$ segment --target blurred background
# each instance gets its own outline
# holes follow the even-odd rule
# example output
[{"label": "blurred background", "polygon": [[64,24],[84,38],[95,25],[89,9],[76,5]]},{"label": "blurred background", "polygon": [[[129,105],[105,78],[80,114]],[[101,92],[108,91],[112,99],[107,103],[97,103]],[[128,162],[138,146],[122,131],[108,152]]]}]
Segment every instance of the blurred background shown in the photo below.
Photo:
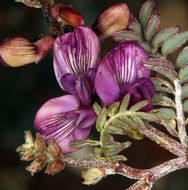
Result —
[{"label": "blurred background", "polygon": [[[72,168],[67,168],[60,173],[54,176],[48,176],[42,172],[38,173],[32,177],[25,169],[26,164],[19,160],[19,155],[15,151],[16,147],[20,145],[24,142],[23,135],[24,130],[30,130],[34,133],[33,120],[36,112],[44,102],[51,98],[59,96],[63,94],[55,79],[53,68],[53,58],[51,51],[38,65],[32,64],[27,66],[16,68],[8,68],[0,65],[0,190],[49,190],[54,189],[65,190],[69,189],[86,190],[124,190],[130,186],[134,181],[120,176],[109,176],[94,186],[86,186],[81,183],[83,180],[80,174],[80,170]],[[40,9],[36,9],[28,7],[21,3],[15,3],[14,0],[0,0],[0,42],[4,39],[11,36],[23,36],[33,41],[37,40],[41,33],[50,31],[43,19]],[[128,158],[127,164],[133,167],[142,168],[150,168],[167,160],[174,158],[174,156],[153,143],[146,138],[142,141],[133,141],[133,146],[124,152]],[[160,29],[179,24],[183,31],[188,29],[188,0],[157,0],[155,9],[161,12],[161,22]],[[91,25],[95,20],[99,13],[106,7],[120,1],[114,0],[62,0],[57,2],[61,2],[67,5],[70,5],[81,13],[85,20],[87,25]],[[156,190],[188,190],[188,170],[180,170],[167,176],[156,182],[153,189]],[[145,0],[126,0],[130,10],[137,18],[141,6]],[[102,57],[113,45],[112,40],[106,40],[102,45],[103,52],[101,53]],[[88,149],[86,147],[70,156],[87,157]],[[94,129],[91,135],[94,135],[95,131]]]}]

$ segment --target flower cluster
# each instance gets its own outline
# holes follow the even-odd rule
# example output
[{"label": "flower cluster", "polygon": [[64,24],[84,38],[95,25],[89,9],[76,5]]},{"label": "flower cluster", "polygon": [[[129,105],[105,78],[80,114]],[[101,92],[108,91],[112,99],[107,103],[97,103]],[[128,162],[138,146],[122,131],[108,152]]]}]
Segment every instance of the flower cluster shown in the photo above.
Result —
[{"label": "flower cluster", "polygon": [[52,17],[60,21],[64,24],[68,24],[77,27],[73,31],[58,37],[53,41],[53,37],[46,36],[40,41],[34,44],[23,38],[19,38],[9,39],[3,42],[0,47],[0,56],[3,63],[10,66],[19,66],[33,62],[38,62],[47,52],[53,44],[54,57],[53,62],[55,74],[57,80],[62,90],[68,93],[68,94],[47,101],[37,112],[34,121],[35,130],[42,135],[48,141],[53,138],[58,143],[61,148],[63,153],[69,153],[79,149],[76,147],[70,147],[71,142],[85,140],[88,136],[92,126],[96,121],[97,117],[92,107],[92,98],[94,94],[97,94],[102,102],[108,106],[119,100],[121,101],[128,92],[131,95],[130,106],[142,100],[149,100],[149,104],[142,108],[142,111],[148,111],[152,109],[152,98],[154,94],[154,88],[153,84],[150,80],[150,70],[146,68],[142,65],[142,61],[149,58],[144,49],[136,41],[126,41],[120,43],[110,50],[102,60],[100,60],[100,39],[104,39],[110,36],[115,32],[119,31],[127,27],[132,21],[132,15],[129,11],[126,3],[121,3],[112,6],[103,11],[97,19],[95,23],[90,28],[81,26],[84,22],[80,14],[70,8],[65,7],[61,4],[57,4],[51,7],[51,11]]}]

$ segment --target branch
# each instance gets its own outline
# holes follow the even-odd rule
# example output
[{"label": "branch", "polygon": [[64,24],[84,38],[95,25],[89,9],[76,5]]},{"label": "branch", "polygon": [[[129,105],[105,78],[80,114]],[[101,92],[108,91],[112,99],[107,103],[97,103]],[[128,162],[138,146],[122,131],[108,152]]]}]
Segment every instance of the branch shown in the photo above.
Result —
[{"label": "branch", "polygon": [[188,147],[186,141],[187,134],[186,131],[184,123],[184,119],[182,103],[182,88],[179,80],[177,78],[175,81],[174,79],[175,93],[175,100],[176,106],[177,120],[179,136],[181,142],[184,147]]}]

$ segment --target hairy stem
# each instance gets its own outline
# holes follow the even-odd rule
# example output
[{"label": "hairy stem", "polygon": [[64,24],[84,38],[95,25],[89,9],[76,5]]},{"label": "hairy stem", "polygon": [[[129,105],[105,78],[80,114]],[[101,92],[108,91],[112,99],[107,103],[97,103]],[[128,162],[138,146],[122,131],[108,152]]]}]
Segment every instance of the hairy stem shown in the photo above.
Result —
[{"label": "hairy stem", "polygon": [[175,79],[177,80],[174,80],[175,92],[175,98],[176,108],[177,120],[179,136],[181,142],[183,146],[187,148],[187,146],[186,139],[187,135],[184,123],[184,119],[182,103],[182,89],[179,79]]}]

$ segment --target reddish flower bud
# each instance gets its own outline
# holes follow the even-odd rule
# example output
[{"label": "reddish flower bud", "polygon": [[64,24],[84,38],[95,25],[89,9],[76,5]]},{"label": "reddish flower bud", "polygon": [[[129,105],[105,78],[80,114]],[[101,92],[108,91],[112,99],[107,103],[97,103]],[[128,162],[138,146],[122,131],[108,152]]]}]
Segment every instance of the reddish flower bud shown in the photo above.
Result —
[{"label": "reddish flower bud", "polygon": [[9,38],[3,41],[0,45],[0,62],[5,65],[7,66],[16,67],[25,65],[31,63],[35,62],[38,63],[46,54],[51,48],[53,44],[54,39],[49,35],[45,36],[40,40],[35,43],[30,42],[28,39],[21,37],[17,37]]},{"label": "reddish flower bud", "polygon": [[41,8],[42,7],[39,1],[37,0],[14,0],[17,2],[21,2],[28,6],[36,8]]},{"label": "reddish flower bud", "polygon": [[45,173],[53,175],[58,173],[66,167],[64,166],[66,166],[64,162],[60,160],[55,160],[49,163],[47,168],[45,172]]},{"label": "reddish flower bud", "polygon": [[92,27],[94,31],[98,34],[100,39],[104,39],[109,37],[116,32],[120,31],[124,29],[130,24],[132,19],[128,19],[133,17],[131,16],[130,18],[130,12],[127,5],[124,3],[119,3],[114,5],[113,5],[104,10],[98,17],[96,20],[96,21]]},{"label": "reddish flower bud", "polygon": [[48,159],[48,157],[46,153],[39,153],[41,154],[37,155],[36,160],[38,162],[42,162],[46,163]]},{"label": "reddish flower bud", "polygon": [[40,151],[44,151],[46,148],[46,144],[44,138],[41,134],[37,133],[36,134],[36,139],[35,144],[36,150]]},{"label": "reddish flower bud", "polygon": [[31,172],[31,175],[33,175],[37,172],[42,170],[44,168],[45,164],[44,162],[33,161],[26,169],[27,171]]},{"label": "reddish flower bud", "polygon": [[63,157],[62,151],[60,146],[56,143],[54,139],[53,138],[48,141],[48,146],[50,154],[55,158],[62,157]]},{"label": "reddish flower bud", "polygon": [[82,17],[78,12],[71,8],[63,5],[64,4],[54,4],[50,9],[51,16],[59,22],[61,22],[63,26],[64,25],[69,25],[75,27],[84,25],[85,22],[84,21]]},{"label": "reddish flower bud", "polygon": [[34,151],[27,151],[29,152],[24,153],[21,158],[22,161],[29,161],[34,159],[35,155],[33,152]]}]

